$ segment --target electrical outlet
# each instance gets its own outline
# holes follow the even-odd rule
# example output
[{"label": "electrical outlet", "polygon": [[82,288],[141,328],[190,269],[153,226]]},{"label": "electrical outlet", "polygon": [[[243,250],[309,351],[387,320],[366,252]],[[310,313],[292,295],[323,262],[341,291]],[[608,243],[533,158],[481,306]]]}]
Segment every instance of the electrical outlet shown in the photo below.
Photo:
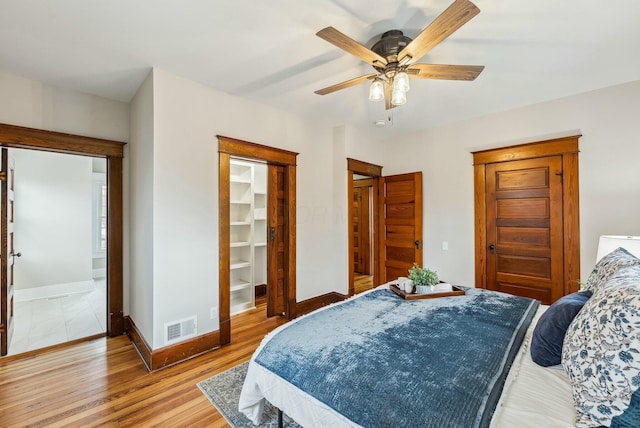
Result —
[{"label": "electrical outlet", "polygon": [[443,251],[447,251],[448,249],[448,242],[446,241],[442,241],[442,247],[441,247]]},{"label": "electrical outlet", "polygon": [[216,306],[212,306],[210,309],[210,319],[212,320],[216,319],[218,315],[218,311]]}]

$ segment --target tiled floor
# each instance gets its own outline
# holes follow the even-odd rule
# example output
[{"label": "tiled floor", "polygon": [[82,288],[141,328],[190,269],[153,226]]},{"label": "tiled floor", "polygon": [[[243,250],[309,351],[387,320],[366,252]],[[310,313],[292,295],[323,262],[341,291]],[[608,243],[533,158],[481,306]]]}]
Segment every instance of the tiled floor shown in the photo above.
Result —
[{"label": "tiled floor", "polygon": [[15,329],[9,349],[9,356],[93,335],[106,331],[106,288],[105,279],[94,281],[94,290],[92,291],[53,298],[19,302],[15,303]]}]

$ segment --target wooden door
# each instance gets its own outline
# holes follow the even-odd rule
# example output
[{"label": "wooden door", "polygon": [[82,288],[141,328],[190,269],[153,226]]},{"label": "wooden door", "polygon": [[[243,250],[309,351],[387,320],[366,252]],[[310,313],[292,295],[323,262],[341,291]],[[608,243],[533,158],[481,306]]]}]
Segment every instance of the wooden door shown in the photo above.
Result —
[{"label": "wooden door", "polygon": [[355,273],[366,275],[371,275],[372,271],[371,267],[372,263],[371,250],[371,227],[372,223],[371,214],[371,188],[372,184],[362,183],[365,181],[369,183],[373,180],[359,180],[354,182],[352,207],[353,223],[352,231],[353,237],[353,258],[354,262],[353,269]]},{"label": "wooden door", "polygon": [[380,244],[381,276],[383,282],[391,281],[399,277],[408,275],[408,270],[415,261],[421,266],[423,262],[422,241],[422,172],[416,172],[391,176],[381,177],[380,190],[381,194],[380,215]]},{"label": "wooden door", "polygon": [[538,299],[548,305],[563,295],[563,221],[562,156],[550,156],[541,158],[489,164],[486,165],[487,257],[487,289],[494,290]]},{"label": "wooden door", "polygon": [[268,192],[267,209],[268,213],[267,220],[268,227],[267,248],[267,316],[285,315],[287,297],[286,288],[286,277],[288,259],[287,254],[288,243],[287,242],[288,236],[286,232],[288,228],[287,207],[288,205],[286,187],[285,167],[278,165],[268,165]]},{"label": "wooden door", "polygon": [[1,199],[0,208],[0,262],[1,269],[0,278],[1,299],[0,332],[0,356],[7,355],[14,329],[14,275],[13,266],[15,257],[21,255],[14,252],[14,235],[13,231],[14,217],[14,166],[8,155],[8,149],[4,148],[1,150],[0,195]]}]

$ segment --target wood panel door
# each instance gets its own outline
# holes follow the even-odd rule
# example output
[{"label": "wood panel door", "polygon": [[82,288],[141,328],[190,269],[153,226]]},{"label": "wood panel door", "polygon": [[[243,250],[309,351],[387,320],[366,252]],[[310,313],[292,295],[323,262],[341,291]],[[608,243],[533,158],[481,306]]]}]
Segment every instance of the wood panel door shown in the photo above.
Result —
[{"label": "wood panel door", "polygon": [[353,258],[354,262],[353,269],[355,273],[366,275],[372,275],[371,236],[372,217],[371,214],[371,193],[372,185],[367,185],[360,182],[365,181],[370,182],[373,180],[359,180],[354,182],[352,207],[353,225],[352,229],[353,239]]},{"label": "wood panel door", "polygon": [[380,215],[380,245],[381,277],[383,282],[387,282],[408,274],[408,270],[415,261],[421,266],[423,262],[422,241],[422,172],[414,172],[405,174],[381,177],[380,190],[381,194]]},{"label": "wood panel door", "polygon": [[14,235],[13,231],[14,221],[14,166],[8,155],[8,149],[4,148],[1,150],[0,195],[1,199],[0,208],[0,264],[1,268],[0,279],[1,298],[0,333],[0,356],[7,355],[14,329],[14,259],[21,254],[14,252]]},{"label": "wood panel door", "polygon": [[541,158],[490,164],[486,165],[487,241],[488,245],[487,264],[487,289],[505,292],[537,299],[548,305],[563,295],[563,221],[562,160],[561,156],[550,156]]},{"label": "wood panel door", "polygon": [[[580,271],[580,256],[578,140],[581,135],[576,135],[525,144],[473,152],[474,172],[475,264],[476,287],[489,288],[535,296],[546,303],[551,303],[561,296],[577,291],[579,287]],[[549,210],[548,227],[543,224],[543,210]],[[516,254],[528,248],[532,250],[532,255]],[[548,266],[544,267],[541,259],[549,257]],[[546,200],[547,208],[543,207],[541,200]],[[498,193],[489,197],[490,190]],[[529,284],[525,282],[526,276],[531,280]],[[519,161],[535,162],[518,164]],[[519,207],[518,198],[524,204]],[[558,279],[559,268],[562,279]],[[531,268],[537,262],[537,268]]]},{"label": "wood panel door", "polygon": [[267,316],[285,315],[287,297],[286,284],[288,236],[287,232],[288,228],[286,186],[285,167],[278,165],[268,165],[268,193],[267,209],[268,213],[267,220],[268,227],[267,246]]}]

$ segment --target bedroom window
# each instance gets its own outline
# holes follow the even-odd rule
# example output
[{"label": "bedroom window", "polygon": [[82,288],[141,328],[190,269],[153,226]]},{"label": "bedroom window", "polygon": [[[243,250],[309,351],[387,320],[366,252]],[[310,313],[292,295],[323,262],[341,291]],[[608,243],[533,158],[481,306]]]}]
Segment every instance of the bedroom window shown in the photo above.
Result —
[{"label": "bedroom window", "polygon": [[93,219],[92,223],[93,235],[93,249],[94,257],[104,257],[106,252],[107,244],[107,191],[106,178],[104,173],[93,173]]}]

